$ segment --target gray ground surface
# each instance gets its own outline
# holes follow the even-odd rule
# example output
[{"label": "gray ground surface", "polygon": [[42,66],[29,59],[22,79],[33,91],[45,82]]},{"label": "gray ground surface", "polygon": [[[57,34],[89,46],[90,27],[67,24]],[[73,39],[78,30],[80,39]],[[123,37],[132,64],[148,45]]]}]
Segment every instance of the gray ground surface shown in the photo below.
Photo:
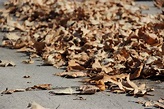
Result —
[{"label": "gray ground surface", "polygon": [[[53,96],[48,93],[50,91],[32,91],[15,93],[10,95],[1,95],[0,98],[0,109],[26,109],[28,104],[34,101],[40,104],[45,107],[52,109],[56,109],[58,106],[58,109],[144,109],[142,105],[134,103],[134,101],[143,100],[148,99],[157,100],[162,97],[164,98],[164,93],[163,91],[164,87],[164,83],[162,82],[158,82],[147,80],[139,80],[140,82],[144,82],[150,87],[154,87],[155,89],[156,90],[152,93],[156,96],[151,97],[137,98],[131,97],[124,94],[115,94],[108,92],[100,92],[93,95],[79,95],[82,97],[87,100],[73,100],[75,99],[79,97],[80,96],[72,95],[57,95]],[[0,48],[0,60],[10,60],[16,63],[16,67],[0,67],[0,91],[2,91],[6,89],[7,88],[11,89],[20,88],[24,88],[32,86],[38,84],[51,84],[54,86],[62,87],[77,86],[81,84],[78,79],[67,79],[59,77],[52,75],[56,72],[60,72],[62,70],[55,69],[54,67],[48,66],[39,66],[43,64],[42,63],[41,59],[36,59],[35,63],[30,65],[24,64],[23,65],[22,61],[28,58],[25,54],[19,53],[18,53],[14,50],[4,48]],[[148,5],[152,8],[148,11],[144,11],[144,13],[150,12],[153,13],[161,12],[153,6],[152,2],[139,2],[139,4],[143,4],[143,3]],[[0,44],[3,36],[3,33],[0,33]],[[24,78],[22,77],[26,75],[28,75],[32,77],[30,78]],[[1,0],[0,0],[1,3],[3,1]]]}]

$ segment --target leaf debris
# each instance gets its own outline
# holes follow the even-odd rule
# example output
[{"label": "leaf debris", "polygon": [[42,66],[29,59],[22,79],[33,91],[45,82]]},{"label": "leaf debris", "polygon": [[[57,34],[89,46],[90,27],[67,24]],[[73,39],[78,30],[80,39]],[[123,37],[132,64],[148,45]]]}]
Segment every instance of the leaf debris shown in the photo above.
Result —
[{"label": "leaf debris", "polygon": [[14,62],[6,60],[0,60],[0,67],[9,67],[7,66],[15,67],[16,65]]},{"label": "leaf debris", "polygon": [[138,101],[135,103],[143,104],[143,106],[148,107],[154,107],[162,109],[164,108],[164,99],[162,98],[156,101]]},{"label": "leaf debris", "polygon": [[[126,92],[133,95],[144,96],[148,91],[145,84],[137,85],[130,79],[147,78],[154,76],[164,75],[163,71],[164,67],[163,61],[164,47],[163,41],[164,35],[164,18],[163,14],[153,15],[143,15],[140,10],[144,7],[139,7],[135,5],[134,1],[130,0],[126,1],[127,0],[114,1],[108,0],[104,1],[90,0],[79,2],[75,1],[57,0],[54,1],[50,0],[44,0],[30,1],[28,0],[20,1],[11,0],[5,4],[6,9],[2,10],[0,16],[1,30],[10,32],[6,34],[3,40],[2,45],[9,48],[20,49],[17,51],[27,52],[33,55],[40,56],[44,61],[44,63],[59,68],[66,66],[66,72],[56,74],[56,75],[76,78],[78,77],[88,76],[92,78],[88,82],[99,89],[89,88],[85,88],[81,91],[84,93],[94,93],[98,90],[102,91],[108,88],[114,92]],[[49,86],[40,85],[31,88],[51,89]],[[20,34],[13,33],[11,32],[20,31]],[[26,63],[31,63],[32,60],[27,60]],[[12,16],[17,17],[14,20]]]}]

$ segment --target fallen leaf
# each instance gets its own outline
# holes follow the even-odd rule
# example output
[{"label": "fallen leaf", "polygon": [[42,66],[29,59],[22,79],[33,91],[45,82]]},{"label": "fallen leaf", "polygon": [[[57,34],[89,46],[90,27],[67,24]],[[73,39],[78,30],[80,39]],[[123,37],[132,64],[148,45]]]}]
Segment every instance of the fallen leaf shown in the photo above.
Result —
[{"label": "fallen leaf", "polygon": [[23,63],[28,64],[33,64],[34,62],[31,58],[30,59],[22,61]]},{"label": "fallen leaf", "polygon": [[42,54],[43,50],[44,49],[46,45],[45,46],[45,42],[38,42],[36,41],[33,46],[36,50],[37,54],[40,55]]},{"label": "fallen leaf", "polygon": [[48,109],[50,108],[45,108],[39,104],[35,102],[31,103],[29,103],[27,107],[31,109]]},{"label": "fallen leaf", "polygon": [[[19,49],[18,48],[17,52],[23,52],[27,53],[28,52],[35,53],[35,50],[31,48],[23,47]],[[38,55],[37,54],[37,56],[38,56]]]},{"label": "fallen leaf", "polygon": [[154,108],[155,107],[163,109],[164,108],[164,104],[157,102],[155,102],[154,104]]},{"label": "fallen leaf", "polygon": [[96,85],[99,89],[100,91],[104,91],[106,89],[105,84],[103,81],[99,80],[100,81],[96,81]]},{"label": "fallen leaf", "polygon": [[51,84],[37,84],[39,85],[34,85],[35,89],[36,88],[48,90],[52,89],[51,88]]},{"label": "fallen leaf", "polygon": [[55,64],[55,60],[54,55],[50,55],[48,56],[47,56],[44,62],[44,64],[50,65],[54,65]]},{"label": "fallen leaf", "polygon": [[15,67],[16,65],[14,62],[6,60],[0,60],[0,67],[6,67],[10,66]]},{"label": "fallen leaf", "polygon": [[154,5],[159,8],[160,8],[164,7],[164,1],[162,0],[155,0]]},{"label": "fallen leaf", "polygon": [[70,95],[75,94],[72,88],[70,87],[68,88],[62,89],[55,91],[50,91],[49,93],[57,95]]},{"label": "fallen leaf", "polygon": [[99,71],[101,68],[102,68],[100,63],[98,59],[95,59],[95,62],[92,64],[92,68]]},{"label": "fallen leaf", "polygon": [[26,91],[41,90],[51,90],[52,88],[51,84],[40,84],[36,85],[32,86],[34,87],[30,87],[26,88]]},{"label": "fallen leaf", "polygon": [[139,88],[138,87],[134,82],[130,81],[130,75],[127,76],[127,81],[130,86],[134,89],[134,92],[132,93],[137,94],[139,92]]},{"label": "fallen leaf", "polygon": [[10,19],[7,19],[7,25],[13,27],[13,28],[18,29],[22,31],[26,31],[25,27],[18,22]]},{"label": "fallen leaf", "polygon": [[111,92],[118,94],[124,94],[126,92],[124,91],[119,89],[115,89]]},{"label": "fallen leaf", "polygon": [[164,103],[164,99],[162,98],[157,101],[160,103]]},{"label": "fallen leaf", "polygon": [[141,65],[140,64],[139,69],[137,69],[134,73],[130,74],[130,79],[133,80],[131,79],[136,79],[140,77],[142,69],[143,69],[144,65],[142,62]]},{"label": "fallen leaf", "polygon": [[25,92],[27,90],[23,89],[10,89],[6,88],[6,90],[1,92],[1,94],[13,94],[15,92]]},{"label": "fallen leaf", "polygon": [[12,40],[16,41],[21,37],[15,33],[8,33],[4,36],[3,40]]},{"label": "fallen leaf", "polygon": [[68,78],[74,78],[87,76],[87,74],[83,72],[63,72],[61,73],[57,73],[53,75],[55,75]]},{"label": "fallen leaf", "polygon": [[149,107],[153,106],[153,103],[150,101],[146,101],[144,104],[145,107]]},{"label": "fallen leaf", "polygon": [[92,94],[95,94],[98,90],[99,92],[99,88],[95,86],[91,85],[83,85],[85,86],[81,86],[79,89],[80,92],[81,90],[80,94],[90,94],[88,95]]},{"label": "fallen leaf", "polygon": [[67,71],[68,69],[68,71],[81,70],[85,70],[85,68],[79,64],[74,60],[70,60],[68,63]]}]

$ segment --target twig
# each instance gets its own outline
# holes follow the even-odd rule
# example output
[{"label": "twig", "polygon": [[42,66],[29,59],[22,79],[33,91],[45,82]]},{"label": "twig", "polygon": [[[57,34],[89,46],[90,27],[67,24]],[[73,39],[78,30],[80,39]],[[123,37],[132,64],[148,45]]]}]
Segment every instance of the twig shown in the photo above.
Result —
[{"label": "twig", "polygon": [[60,103],[56,108],[57,109],[60,107]]}]

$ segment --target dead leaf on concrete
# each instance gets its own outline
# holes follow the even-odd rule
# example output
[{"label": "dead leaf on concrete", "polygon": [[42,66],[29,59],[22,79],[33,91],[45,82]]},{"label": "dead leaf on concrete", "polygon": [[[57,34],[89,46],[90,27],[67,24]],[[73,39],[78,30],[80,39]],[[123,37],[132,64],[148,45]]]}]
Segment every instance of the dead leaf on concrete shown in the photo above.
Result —
[{"label": "dead leaf on concrete", "polygon": [[23,63],[28,64],[33,64],[34,62],[31,58],[30,59],[22,61]]},{"label": "dead leaf on concrete", "polygon": [[67,72],[57,73],[53,74],[55,75],[68,78],[72,78],[83,77],[87,76],[87,74],[83,72],[79,72],[81,71],[77,72],[79,71],[75,72]]},{"label": "dead leaf on concrete", "polygon": [[85,70],[85,68],[79,64],[79,63],[74,60],[70,60],[68,63],[68,65],[67,70],[70,71],[75,71],[78,70],[76,71]]},{"label": "dead leaf on concrete", "polygon": [[0,60],[0,67],[9,67],[7,66],[15,67],[16,65],[14,62],[6,60]]},{"label": "dead leaf on concrete", "polygon": [[3,39],[5,40],[9,40],[16,41],[21,37],[15,33],[7,33],[4,37]]},{"label": "dead leaf on concrete", "polygon": [[32,86],[34,87],[30,87],[26,88],[26,91],[41,90],[48,90],[52,89],[52,85],[50,84],[39,84],[37,85]]},{"label": "dead leaf on concrete", "polygon": [[70,95],[75,94],[75,93],[71,87],[67,88],[54,91],[50,91],[49,93],[51,94],[60,95]]},{"label": "dead leaf on concrete", "polygon": [[35,102],[31,103],[29,103],[27,107],[27,108],[34,109],[48,109],[50,108],[46,108]]},{"label": "dead leaf on concrete", "polygon": [[164,104],[160,102],[159,103],[159,99],[158,101],[138,101],[135,103],[142,104],[144,105],[142,106],[149,107],[154,107],[162,109],[164,108]]},{"label": "dead leaf on concrete", "polygon": [[149,107],[153,106],[153,103],[150,101],[146,101],[144,104],[145,107]]},{"label": "dead leaf on concrete", "polygon": [[23,89],[10,89],[6,88],[6,90],[1,92],[1,94],[11,94],[15,92],[25,92],[27,90]]},{"label": "dead leaf on concrete", "polygon": [[90,94],[88,95],[92,94],[95,94],[98,90],[99,92],[99,88],[95,86],[91,85],[83,85],[85,86],[81,86],[78,90],[80,91],[80,94]]},{"label": "dead leaf on concrete", "polygon": [[134,82],[130,81],[129,77],[130,79],[129,75],[130,76],[129,74],[127,77],[127,82],[134,90],[134,92],[132,93],[137,94],[139,92],[139,88],[138,87]]},{"label": "dead leaf on concrete", "polygon": [[44,62],[44,64],[50,65],[54,65],[55,64],[55,60],[54,55],[50,55],[48,56],[47,56]]},{"label": "dead leaf on concrete", "polygon": [[37,84],[39,85],[34,85],[35,88],[41,89],[45,90],[43,89],[47,90],[50,90],[51,88],[51,84]]},{"label": "dead leaf on concrete", "polygon": [[[28,52],[35,53],[35,50],[31,48],[23,47],[19,49],[18,48],[17,52],[23,52],[27,53]],[[40,57],[36,54],[34,54],[38,56],[36,57]]]},{"label": "dead leaf on concrete", "polygon": [[154,105],[154,107],[161,108],[159,109],[164,109],[164,104],[163,103],[155,102]]},{"label": "dead leaf on concrete", "polygon": [[164,103],[164,98],[162,98],[157,101],[160,103]]}]

